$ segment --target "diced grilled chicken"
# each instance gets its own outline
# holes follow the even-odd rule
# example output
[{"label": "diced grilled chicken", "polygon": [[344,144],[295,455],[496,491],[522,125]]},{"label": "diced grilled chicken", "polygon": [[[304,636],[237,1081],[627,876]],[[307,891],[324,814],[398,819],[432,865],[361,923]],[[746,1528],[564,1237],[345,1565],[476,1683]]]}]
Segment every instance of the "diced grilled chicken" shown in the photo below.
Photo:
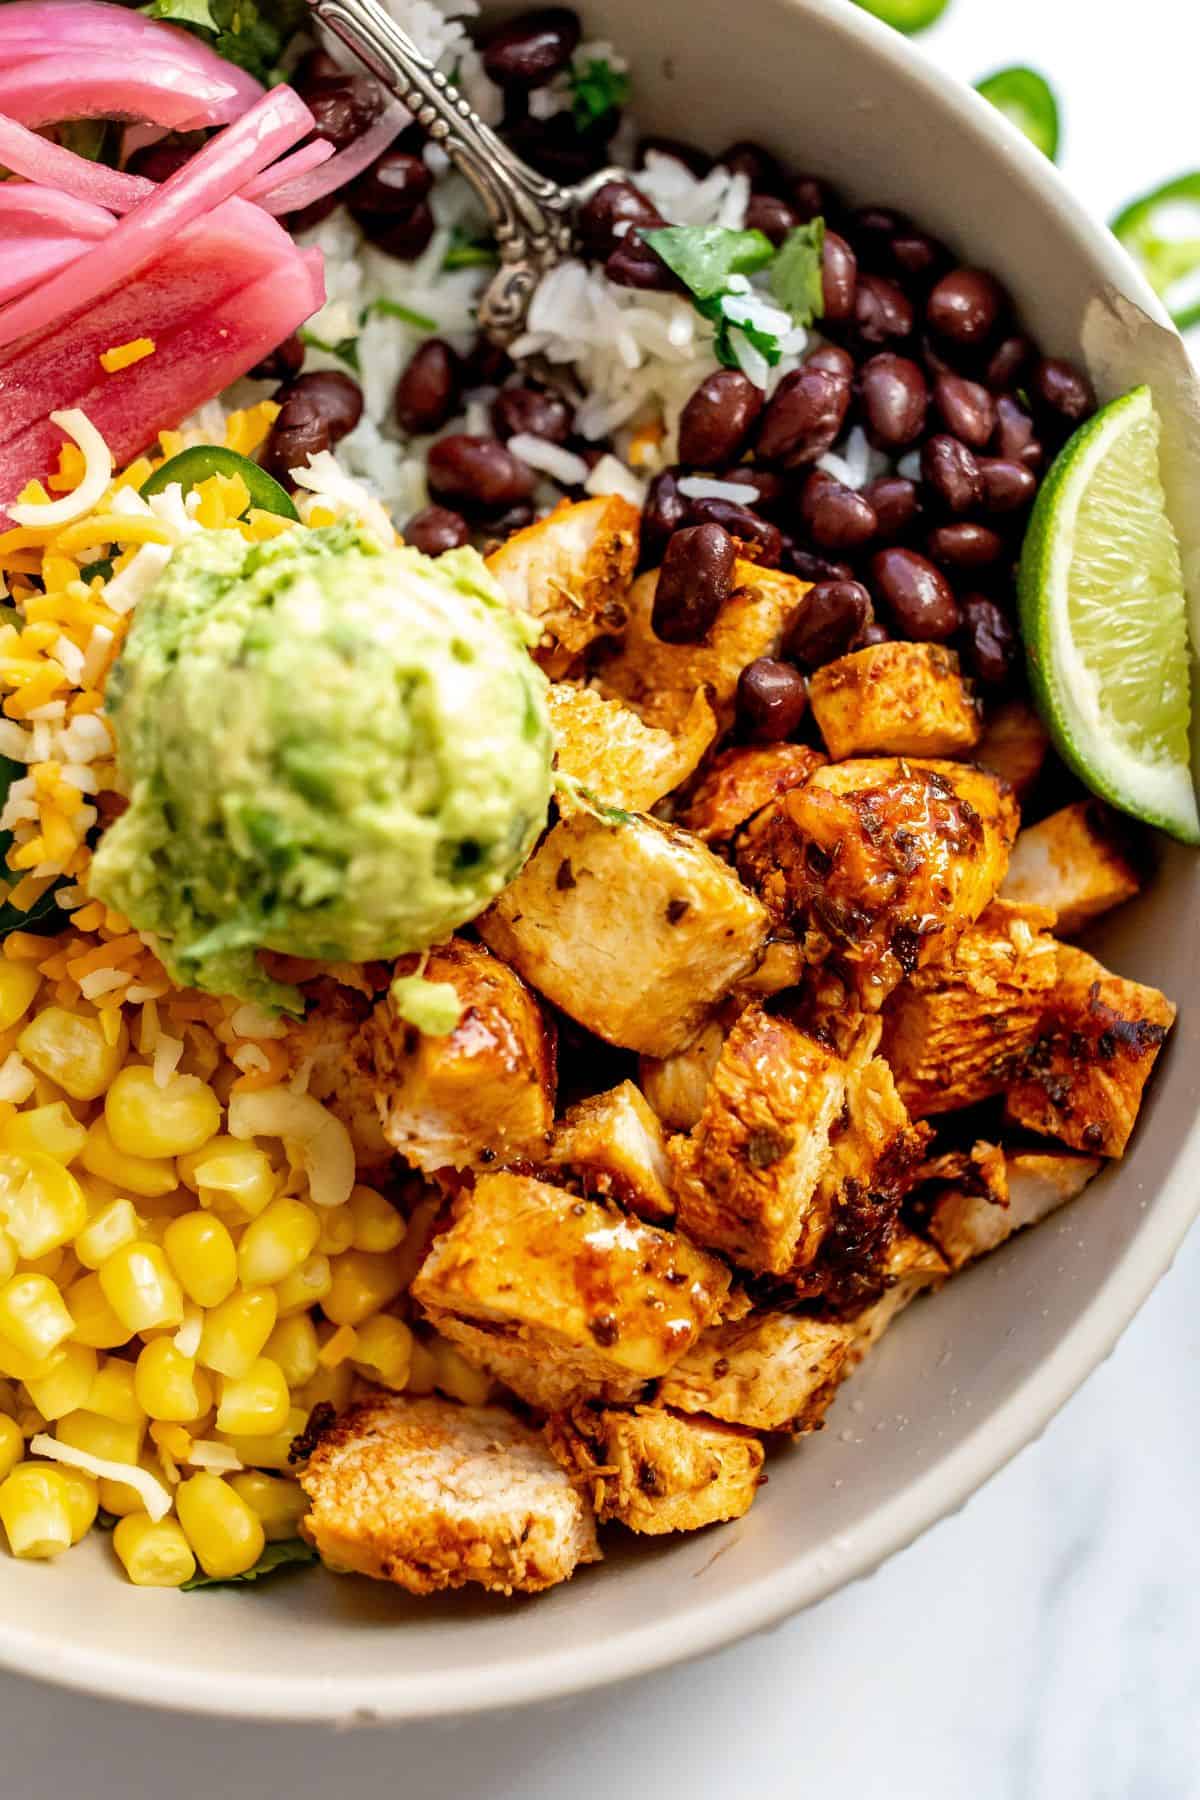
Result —
[{"label": "diced grilled chicken", "polygon": [[1039,776],[1049,747],[1049,737],[1038,715],[1027,701],[1018,698],[989,709],[981,737],[972,756],[977,765],[994,773],[1009,784],[1019,802],[1024,800]]},{"label": "diced grilled chicken", "polygon": [[1092,920],[1137,894],[1142,883],[1133,858],[1133,835],[1130,825],[1096,799],[1088,799],[1068,806],[1019,832],[1001,893],[1006,898],[1053,908],[1057,915],[1057,929],[1061,936],[1072,936]]},{"label": "diced grilled chicken", "polygon": [[957,655],[940,644],[889,641],[853,652],[814,671],[809,684],[810,705],[832,761],[868,754],[939,757],[966,755],[978,742],[981,734],[980,709],[962,675]]},{"label": "diced grilled chicken", "polygon": [[488,557],[488,566],[513,605],[541,623],[544,635],[537,656],[547,671],[558,678],[569,671],[598,637],[621,633],[627,620],[625,597],[636,568],[640,531],[640,514],[628,501],[617,496],[605,496],[574,503],[563,502],[549,516],[513,534]]},{"label": "diced grilled chicken", "polygon": [[1007,1093],[1006,1116],[1015,1124],[1058,1139],[1075,1150],[1112,1157],[1122,1156],[1136,1122],[1144,1088],[1177,1010],[1159,991],[1109,973],[1099,962],[1073,946],[1059,945],[1058,979],[1042,1021],[1039,1035]]},{"label": "diced grilled chicken", "polygon": [[504,1593],[540,1591],[569,1578],[579,1564],[600,1560],[594,1518],[586,1494],[572,1483],[537,1433],[500,1408],[463,1407],[437,1398],[374,1397],[349,1409],[321,1439],[299,1478],[312,1504],[303,1526],[324,1560],[335,1567],[390,1581],[419,1596],[472,1583]]},{"label": "diced grilled chicken", "polygon": [[[604,698],[590,688],[567,683],[553,683],[549,695],[550,716],[557,743],[558,769],[582,783],[600,802],[637,812],[645,812],[694,773],[716,733],[716,723],[705,696],[698,691],[676,735],[645,724],[636,712],[621,702]],[[570,807],[569,796],[562,796],[565,811]]]},{"label": "diced grilled chicken", "polygon": [[963,932],[942,958],[920,969],[891,995],[885,1007],[883,1049],[911,1115],[925,1117],[971,1105],[1003,1091],[1038,1036],[1041,1018],[1057,973],[1057,944],[1047,933],[1055,915],[1044,908],[996,900]]},{"label": "diced grilled chicken", "polygon": [[437,1330],[532,1405],[558,1411],[584,1398],[627,1400],[635,1398],[646,1381],[664,1375],[716,1314],[729,1286],[728,1269],[684,1239],[530,1177],[503,1172],[480,1178],[471,1192],[460,1195],[452,1228],[436,1240],[411,1289]]},{"label": "diced grilled chicken", "polygon": [[651,1407],[628,1409],[602,1408],[584,1404],[551,1418],[546,1427],[547,1443],[562,1466],[588,1494],[600,1522],[616,1520],[635,1532],[651,1535],[693,1530],[742,1516],[754,1502],[765,1454],[757,1438],[735,1427]]},{"label": "diced grilled chicken", "polygon": [[809,585],[781,572],[739,559],[735,567],[735,587],[705,638],[701,642],[675,645],[662,641],[650,623],[659,572],[652,571],[640,577],[627,595],[628,625],[621,647],[597,666],[596,677],[601,692],[631,703],[647,722],[677,732],[698,689],[706,691],[723,732],[733,721],[737,684],[742,670],[756,659],[777,654],[787,624],[803,602]]},{"label": "diced grilled chicken", "polygon": [[804,933],[814,960],[825,950],[836,956],[855,981],[863,1006],[876,1010],[902,977],[946,950],[993,898],[1005,874],[1018,815],[1009,789],[990,774],[964,764],[903,759],[861,759],[825,766],[758,815],[742,835],[738,864],[744,879],[758,890],[773,915]]},{"label": "diced grilled chicken", "polygon": [[1098,1157],[1067,1154],[1013,1152],[1002,1158],[1002,1181],[981,1191],[970,1185],[948,1186],[933,1203],[925,1230],[954,1272],[998,1247],[1016,1232],[1037,1223],[1079,1194],[1103,1165]]},{"label": "diced grilled chicken", "polygon": [[762,1312],[710,1328],[678,1362],[657,1390],[660,1403],[689,1413],[700,1413],[753,1430],[803,1432],[818,1428],[842,1378],[854,1346],[854,1333],[844,1322],[785,1312]]},{"label": "diced grilled chicken", "polygon": [[612,825],[584,815],[562,820],[478,925],[486,942],[533,986],[599,1038],[651,1056],[664,1057],[686,1046],[696,1036],[715,1004],[757,965],[767,933],[767,914],[732,871],[694,837],[635,814],[623,824]]},{"label": "diced grilled chicken", "polygon": [[669,1221],[675,1215],[671,1187],[672,1172],[660,1119],[636,1085],[627,1080],[612,1090],[582,1099],[553,1128],[544,1161],[561,1170],[564,1177],[580,1184],[585,1194],[612,1198],[625,1208],[650,1221]]},{"label": "diced grilled chicken", "polygon": [[376,1086],[370,1074],[358,1067],[354,1052],[359,1031],[370,1010],[370,999],[327,978],[311,984],[305,990],[311,1004],[304,1020],[288,1023],[282,1046],[288,1060],[289,1079],[302,1078],[307,1092],[327,1106],[349,1131],[358,1169],[363,1172],[385,1169],[396,1153],[382,1131],[376,1099]]},{"label": "diced grilled chicken", "polygon": [[817,1204],[820,1179],[828,1160],[830,1135],[843,1109],[848,1071],[840,1059],[787,1021],[752,1005],[741,1014],[725,1043],[709,1087],[701,1117],[690,1137],[677,1137],[670,1142],[679,1222],[691,1236],[754,1271],[784,1274],[797,1259],[811,1261],[828,1222],[827,1210]]},{"label": "diced grilled chicken", "polygon": [[378,1004],[354,1043],[358,1075],[373,1086],[379,1120],[388,1144],[415,1167],[427,1173],[446,1168],[463,1169],[511,1159],[541,1145],[554,1120],[554,1044],[536,1000],[516,973],[478,944],[456,939],[429,954],[424,973],[427,980],[453,986],[463,1009],[460,1022],[450,1034],[440,1037],[421,1033],[398,1016],[387,997]]},{"label": "diced grilled chicken", "polygon": [[887,1287],[880,1297],[856,1314],[847,1322],[853,1334],[853,1343],[849,1356],[847,1374],[857,1365],[904,1309],[921,1293],[940,1284],[949,1273],[948,1265],[936,1248],[914,1234],[902,1231],[896,1238],[890,1250],[886,1268]]},{"label": "diced grilled chicken", "polygon": [[710,763],[685,807],[678,813],[676,822],[710,844],[730,841],[743,824],[771,802],[790,789],[803,784],[824,759],[819,752],[801,744],[783,743],[767,746],[740,746],[722,752]]},{"label": "diced grilled chicken", "polygon": [[642,1057],[639,1064],[639,1078],[642,1089],[663,1125],[672,1131],[690,1132],[701,1117],[711,1078],[719,1060],[727,1033],[726,1025],[718,1018],[712,1018],[686,1048],[662,1059]]}]

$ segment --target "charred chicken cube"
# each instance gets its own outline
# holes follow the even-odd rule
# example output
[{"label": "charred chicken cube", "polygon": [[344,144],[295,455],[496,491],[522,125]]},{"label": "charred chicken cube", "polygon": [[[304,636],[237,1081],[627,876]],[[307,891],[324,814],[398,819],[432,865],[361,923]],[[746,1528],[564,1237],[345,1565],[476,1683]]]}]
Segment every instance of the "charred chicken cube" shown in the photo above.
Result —
[{"label": "charred chicken cube", "polygon": [[809,682],[810,705],[831,759],[837,761],[868,753],[939,757],[963,756],[978,743],[981,731],[980,710],[962,676],[957,654],[938,644],[889,641],[853,652],[816,670]]},{"label": "charred chicken cube", "polygon": [[567,1473],[588,1494],[599,1522],[616,1521],[641,1534],[653,1535],[692,1530],[743,1516],[755,1498],[764,1459],[763,1447],[755,1437],[737,1428],[652,1407],[617,1409],[582,1404],[549,1420],[545,1435],[552,1451]]},{"label": "charred chicken cube", "polygon": [[[637,713],[618,701],[605,699],[590,688],[562,682],[551,685],[549,696],[550,715],[557,742],[558,770],[578,782],[602,803],[644,813],[694,773],[716,733],[716,722],[704,694],[697,693],[677,735],[645,724]],[[559,804],[569,804],[569,796],[561,795]]]},{"label": "charred chicken cube", "polygon": [[819,768],[802,787],[791,790],[750,823],[741,841],[738,868],[777,919],[803,932],[815,961],[822,953],[836,956],[852,973],[863,1005],[875,1010],[903,977],[943,953],[993,898],[1005,875],[1018,813],[1008,788],[992,775],[962,763],[885,758],[853,760]]},{"label": "charred chicken cube", "polygon": [[581,1184],[585,1194],[609,1197],[641,1217],[654,1221],[670,1220],[675,1214],[671,1186],[672,1172],[660,1119],[636,1085],[628,1080],[611,1090],[579,1101],[555,1124],[544,1160]]},{"label": "charred chicken cube", "polygon": [[973,758],[977,765],[992,772],[1008,783],[1018,801],[1023,801],[1040,775],[1049,747],[1049,737],[1037,713],[1027,701],[1017,698],[990,709],[986,716],[982,735],[975,748]]},{"label": "charred chicken cube", "polygon": [[370,1072],[360,1067],[355,1053],[363,1021],[369,1016],[373,1000],[364,992],[351,990],[326,977],[305,986],[310,1007],[304,1019],[287,1023],[281,1046],[287,1059],[289,1080],[302,1080],[304,1090],[327,1106],[346,1127],[354,1148],[356,1165],[361,1172],[385,1170],[396,1154],[383,1132],[378,1110],[376,1085]]},{"label": "charred chicken cube", "polygon": [[883,1049],[910,1113],[919,1118],[966,1107],[1002,1092],[1037,1038],[1046,1001],[1056,982],[1058,946],[1048,932],[1055,915],[1046,909],[997,899],[962,933],[943,958],[920,969],[891,995],[885,1007]]},{"label": "charred chicken cube", "polygon": [[503,1593],[538,1592],[570,1577],[578,1565],[600,1559],[590,1502],[551,1455],[539,1434],[499,1408],[464,1407],[436,1398],[374,1397],[350,1408],[321,1439],[298,1479],[312,1503],[303,1528],[325,1560],[335,1567],[390,1581],[419,1596],[472,1583]]},{"label": "charred chicken cube", "polygon": [[488,567],[514,607],[531,615],[544,628],[538,658],[552,675],[564,675],[598,637],[621,633],[626,623],[625,597],[636,568],[641,523],[637,509],[622,497],[606,496],[575,503],[564,502],[547,517],[513,534],[488,557]]},{"label": "charred chicken cube", "polygon": [[1059,945],[1058,980],[1043,1017],[1039,1034],[1007,1094],[1006,1116],[1013,1123],[1059,1140],[1074,1150],[1111,1157],[1123,1155],[1137,1119],[1144,1088],[1175,1017],[1176,1009],[1160,992],[1110,973],[1099,962],[1073,946]]},{"label": "charred chicken cube", "polygon": [[1070,805],[1019,832],[1002,891],[1004,898],[1043,905],[1055,909],[1059,934],[1070,937],[1095,918],[1136,895],[1142,883],[1131,854],[1133,846],[1131,828],[1101,802],[1091,799]]},{"label": "charred chicken cube", "polygon": [[824,759],[819,752],[800,744],[782,743],[763,747],[742,746],[721,752],[709,765],[685,807],[677,815],[677,823],[709,843],[728,842],[749,819],[789,789],[803,784]]},{"label": "charred chicken cube", "polygon": [[1009,1153],[1003,1160],[1003,1178],[998,1191],[993,1187],[981,1192],[968,1186],[948,1186],[933,1203],[925,1230],[954,1272],[996,1248],[1017,1232],[1038,1223],[1079,1194],[1102,1166],[1099,1157],[1049,1153]]},{"label": "charred chicken cube", "polygon": [[673,1131],[690,1132],[701,1117],[710,1081],[718,1063],[727,1033],[727,1026],[718,1018],[712,1018],[686,1048],[662,1059],[642,1057],[639,1063],[639,1079],[642,1089],[662,1124]]},{"label": "charred chicken cube", "polygon": [[664,1057],[688,1044],[729,989],[756,966],[767,934],[767,914],[730,868],[691,835],[636,814],[615,825],[583,814],[559,822],[521,873],[479,923],[487,944],[547,998],[601,1039],[651,1056]]},{"label": "charred chicken cube", "polygon": [[458,1025],[445,1037],[421,1032],[401,1018],[388,997],[381,1001],[361,1030],[355,1046],[359,1074],[371,1083],[387,1143],[413,1166],[429,1174],[443,1168],[464,1169],[514,1157],[542,1142],[553,1121],[554,1045],[537,1002],[516,973],[479,945],[457,938],[429,955],[423,971],[426,981],[451,985],[462,1009]]},{"label": "charred chicken cube", "polygon": [[894,1240],[885,1267],[886,1286],[884,1292],[850,1320],[853,1342],[848,1361],[847,1373],[858,1364],[900,1314],[921,1293],[942,1283],[949,1273],[949,1267],[937,1249],[913,1233],[900,1232]]},{"label": "charred chicken cube", "polygon": [[453,1227],[435,1241],[411,1289],[437,1330],[533,1405],[555,1411],[584,1398],[632,1400],[646,1382],[666,1373],[718,1311],[731,1279],[724,1266],[686,1240],[531,1177],[504,1172],[482,1177],[459,1199]]},{"label": "charred chicken cube", "polygon": [[854,1331],[845,1322],[780,1311],[766,1311],[706,1330],[659,1386],[659,1403],[689,1413],[700,1413],[753,1430],[807,1432],[818,1428],[844,1374],[854,1348]]}]

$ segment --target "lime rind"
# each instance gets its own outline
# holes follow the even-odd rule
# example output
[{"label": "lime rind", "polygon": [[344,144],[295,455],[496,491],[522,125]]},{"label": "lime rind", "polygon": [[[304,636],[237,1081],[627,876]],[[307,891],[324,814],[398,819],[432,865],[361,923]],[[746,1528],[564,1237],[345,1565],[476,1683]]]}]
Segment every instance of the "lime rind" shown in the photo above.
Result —
[{"label": "lime rind", "polygon": [[1089,787],[1116,806],[1188,843],[1200,843],[1200,823],[1190,765],[1190,666],[1183,576],[1178,544],[1168,518],[1158,463],[1159,427],[1150,392],[1142,386],[1107,406],[1075,434],[1057,460],[1039,494],[1024,545],[1019,584],[1021,621],[1035,696],[1060,754]]}]

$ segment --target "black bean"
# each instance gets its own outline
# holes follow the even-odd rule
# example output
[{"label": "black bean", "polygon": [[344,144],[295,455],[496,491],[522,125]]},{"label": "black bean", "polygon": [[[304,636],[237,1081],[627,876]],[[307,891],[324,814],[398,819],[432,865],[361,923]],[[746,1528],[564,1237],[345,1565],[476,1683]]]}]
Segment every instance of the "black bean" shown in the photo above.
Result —
[{"label": "black bean", "polygon": [[775,194],[759,191],[752,194],[748,203],[745,216],[745,228],[762,231],[775,245],[781,245],[790,232],[801,223],[799,215],[787,201]]},{"label": "black bean", "polygon": [[315,85],[324,80],[339,78],[344,72],[336,60],[322,49],[314,48],[303,56],[290,77],[290,84],[303,98]]},{"label": "black bean", "polygon": [[807,710],[807,691],[805,681],[795,668],[786,663],[763,656],[742,669],[737,688],[737,706],[738,724],[743,735],[758,743],[776,743],[789,738],[801,723]]},{"label": "black bean", "polygon": [[197,144],[167,140],[135,151],[126,164],[127,172],[161,184],[190,161],[196,152]]},{"label": "black bean", "polygon": [[441,430],[456,409],[460,383],[459,359],[450,345],[438,337],[423,341],[412,357],[398,380],[394,405],[396,421],[408,435],[421,435]]},{"label": "black bean", "polygon": [[532,524],[535,517],[535,509],[532,501],[527,500],[517,502],[488,519],[489,532],[496,543],[503,543],[508,537]]},{"label": "black bean", "polygon": [[439,499],[493,509],[514,505],[528,499],[536,484],[536,478],[530,469],[495,439],[460,433],[441,438],[429,451],[427,472],[430,491]]},{"label": "black bean", "polygon": [[918,355],[923,366],[929,375],[935,378],[940,375],[955,373],[956,369],[946,353],[946,348],[929,333],[921,333],[918,343]]},{"label": "black bean", "polygon": [[717,163],[732,173],[745,175],[752,190],[772,195],[782,195],[786,191],[787,179],[783,169],[773,154],[760,144],[749,140],[740,140],[730,146],[716,158]]},{"label": "black bean", "polygon": [[315,81],[305,91],[303,97],[313,115],[317,135],[341,150],[357,139],[378,117],[384,105],[383,91],[375,81],[366,74],[339,73]]},{"label": "black bean", "polygon": [[989,527],[973,522],[961,521],[937,527],[928,536],[929,555],[940,565],[954,569],[977,569],[991,566],[1002,558],[1006,549],[1005,539]]},{"label": "black bean", "polygon": [[764,467],[747,465],[743,463],[723,472],[723,479],[748,488],[747,504],[757,512],[764,512],[769,516],[771,509],[779,506],[790,498],[790,490],[783,477],[777,473]]},{"label": "black bean", "polygon": [[931,328],[939,337],[961,349],[974,349],[982,346],[992,337],[1006,310],[1007,300],[1004,291],[990,274],[977,268],[959,267],[942,276],[931,291],[926,306],[926,318]]},{"label": "black bean", "polygon": [[572,185],[597,172],[609,162],[608,145],[618,117],[611,112],[583,131],[577,129],[572,111],[568,109],[545,119],[524,117],[503,126],[503,136],[515,153],[546,177],[564,185]]},{"label": "black bean", "polygon": [[839,213],[841,209],[833,189],[820,178],[807,174],[801,174],[791,179],[785,191],[802,222],[808,222],[818,217],[828,220]]},{"label": "black bean", "polygon": [[578,16],[566,7],[546,7],[525,12],[503,24],[489,34],[483,46],[483,65],[489,78],[503,88],[527,91],[544,85],[567,66],[580,40],[581,30]]},{"label": "black bean", "polygon": [[575,424],[573,411],[562,395],[526,384],[503,387],[492,404],[491,413],[492,422],[498,436],[503,439],[522,434],[529,434],[555,444],[565,444]]},{"label": "black bean", "polygon": [[899,476],[883,476],[868,484],[863,490],[863,495],[875,512],[877,523],[877,536],[885,543],[892,543],[910,531],[917,522],[920,512],[920,501],[917,486],[913,481]]},{"label": "black bean", "polygon": [[688,500],[679,493],[676,471],[666,470],[656,475],[650,483],[642,513],[642,549],[653,560],[660,559],[672,534],[685,525],[689,510]]},{"label": "black bean", "polygon": [[898,284],[882,276],[866,274],[859,276],[855,293],[854,329],[858,342],[868,351],[882,345],[901,342],[911,336],[914,324],[914,314],[912,304]]},{"label": "black bean", "polygon": [[882,352],[868,359],[861,371],[861,396],[869,436],[876,445],[887,450],[900,450],[915,442],[924,430],[928,405],[928,388],[920,366],[910,359],[891,352]]},{"label": "black bean", "polygon": [[963,656],[969,670],[982,684],[991,687],[1000,687],[1008,680],[1017,658],[1017,639],[1012,626],[999,607],[987,597],[973,594],[966,597],[961,604],[962,624],[961,644]]},{"label": "black bean", "polygon": [[1037,488],[1037,476],[1025,463],[989,457],[977,459],[982,481],[983,508],[990,513],[1002,515],[1020,511],[1033,502]]},{"label": "black bean", "polygon": [[842,376],[806,365],[785,375],[765,409],[758,440],[758,454],[767,462],[778,462],[789,468],[815,462],[833,447],[842,430],[851,399],[851,384]]},{"label": "black bean", "polygon": [[432,186],[431,173],[422,158],[393,149],[387,151],[366,171],[344,190],[341,196],[356,217],[366,214],[390,216],[409,213],[418,202],[426,198]]},{"label": "black bean", "polygon": [[801,580],[814,584],[830,581],[852,581],[855,575],[849,564],[820,556],[797,544],[791,536],[785,536],[783,540],[783,566]]},{"label": "black bean", "polygon": [[928,439],[921,449],[921,475],[940,511],[954,515],[962,515],[972,510],[982,499],[983,485],[978,463],[970,449],[956,438],[943,434]]},{"label": "black bean", "polygon": [[891,271],[896,279],[916,291],[921,291],[936,279],[951,260],[948,252],[938,240],[914,228],[895,233],[890,244]]},{"label": "black bean", "polygon": [[650,246],[643,241],[635,228],[620,240],[605,262],[605,275],[615,284],[636,289],[654,291],[679,291],[681,285],[672,271]]},{"label": "black bean", "polygon": [[591,260],[604,260],[616,249],[622,238],[615,228],[622,223],[652,227],[663,225],[663,221],[655,206],[629,181],[613,180],[603,183],[581,208],[578,218],[578,230],[584,255]]},{"label": "black bean", "polygon": [[697,468],[716,470],[736,461],[745,447],[764,404],[764,393],[740,371],[722,368],[703,380],[683,409],[679,427],[679,456],[682,463]]},{"label": "black bean", "polygon": [[784,645],[784,653],[804,669],[813,670],[845,654],[860,637],[873,618],[870,596],[864,585],[852,580],[825,580],[810,589],[788,629]]},{"label": "black bean", "polygon": [[891,641],[891,635],[883,624],[876,620],[872,620],[866,625],[850,647],[853,650],[871,647]]},{"label": "black bean", "polygon": [[424,252],[433,236],[436,224],[428,202],[420,201],[407,213],[392,216],[371,214],[355,215],[371,245],[400,261],[414,261]]},{"label": "black bean", "polygon": [[857,282],[857,263],[853,252],[846,240],[834,231],[825,231],[822,256],[823,316],[827,323],[846,323],[854,317]]},{"label": "black bean", "polygon": [[1058,358],[1044,358],[1035,365],[1029,384],[1030,393],[1035,409],[1048,423],[1073,429],[1093,414],[1097,405],[1095,392],[1087,375],[1073,363]]},{"label": "black bean", "polygon": [[1006,460],[1019,461],[1036,471],[1041,467],[1044,457],[1043,446],[1037,438],[1033,419],[1016,398],[1003,394],[997,401],[997,424],[993,447],[997,455]]},{"label": "black bean", "polygon": [[718,524],[706,523],[677,530],[668,542],[656,588],[651,621],[654,631],[664,642],[677,643],[697,642],[705,636],[732,590],[737,550],[732,539]]},{"label": "black bean", "polygon": [[678,139],[660,135],[647,135],[639,140],[637,151],[637,167],[645,167],[649,153],[668,156],[680,162],[697,178],[703,179],[714,168],[714,158],[694,144]]},{"label": "black bean", "polygon": [[862,548],[874,538],[878,525],[870,504],[855,490],[818,468],[810,474],[801,495],[801,514],[809,537],[822,549],[834,551],[854,551]]},{"label": "black bean", "polygon": [[804,360],[804,367],[808,369],[821,369],[838,376],[851,383],[854,379],[857,365],[849,352],[840,346],[832,344],[824,344],[809,353]]},{"label": "black bean", "polygon": [[462,366],[462,384],[464,388],[495,386],[500,385],[512,370],[511,359],[503,348],[485,335],[479,334],[464,358]]},{"label": "black bean", "polygon": [[904,548],[889,548],[877,553],[871,560],[872,581],[901,637],[908,640],[944,642],[953,636],[959,622],[958,608],[951,588],[941,570],[917,552]]},{"label": "black bean", "polygon": [[1001,341],[992,353],[987,365],[985,379],[988,387],[997,393],[1009,392],[1018,386],[1036,352],[1033,343],[1022,334],[1012,334]]},{"label": "black bean", "polygon": [[280,344],[249,372],[252,379],[283,381],[292,379],[300,373],[305,359],[305,344],[298,334],[293,334]]},{"label": "black bean", "polygon": [[890,208],[872,205],[860,208],[849,215],[845,225],[845,232],[863,269],[877,273],[890,273],[892,239],[897,233],[910,227],[910,222],[905,216]]},{"label": "black bean", "polygon": [[709,524],[718,526],[744,547],[744,553],[752,560],[765,567],[778,567],[782,552],[782,536],[778,527],[761,517],[751,509],[736,502],[716,497],[705,497],[691,501],[688,518],[694,525]]},{"label": "black bean", "polygon": [[995,429],[997,417],[995,400],[987,388],[958,374],[947,373],[937,376],[934,385],[934,403],[947,430],[973,449],[986,449]]},{"label": "black bean", "polygon": [[279,389],[275,397],[281,408],[268,437],[264,460],[266,468],[280,481],[287,482],[291,470],[304,467],[309,457],[331,448],[352,430],[363,414],[362,388],[349,376],[335,370],[304,373]]},{"label": "black bean", "polygon": [[405,542],[427,555],[436,556],[448,550],[464,546],[470,541],[470,532],[466,520],[457,512],[432,504],[414,515],[405,526],[402,533]]}]

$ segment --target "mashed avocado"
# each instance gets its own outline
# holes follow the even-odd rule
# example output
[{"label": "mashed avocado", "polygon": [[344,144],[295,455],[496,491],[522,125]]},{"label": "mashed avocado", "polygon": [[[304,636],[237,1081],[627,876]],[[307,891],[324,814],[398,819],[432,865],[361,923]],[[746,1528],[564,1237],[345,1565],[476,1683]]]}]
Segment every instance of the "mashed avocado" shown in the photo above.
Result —
[{"label": "mashed avocado", "polygon": [[553,751],[545,678],[529,656],[525,622],[510,611],[475,551],[463,549],[433,560],[409,548],[385,549],[348,523],[252,543],[229,531],[200,532],[176,551],[158,583],[142,601],[106,692],[129,809],[106,831],[92,865],[91,890],[142,928],[161,934],[163,956],[175,980],[212,991],[286,1004],[291,992],[270,981],[254,956],[262,948],[317,959],[364,961],[426,948],[483,910],[520,869],[546,821]]}]

